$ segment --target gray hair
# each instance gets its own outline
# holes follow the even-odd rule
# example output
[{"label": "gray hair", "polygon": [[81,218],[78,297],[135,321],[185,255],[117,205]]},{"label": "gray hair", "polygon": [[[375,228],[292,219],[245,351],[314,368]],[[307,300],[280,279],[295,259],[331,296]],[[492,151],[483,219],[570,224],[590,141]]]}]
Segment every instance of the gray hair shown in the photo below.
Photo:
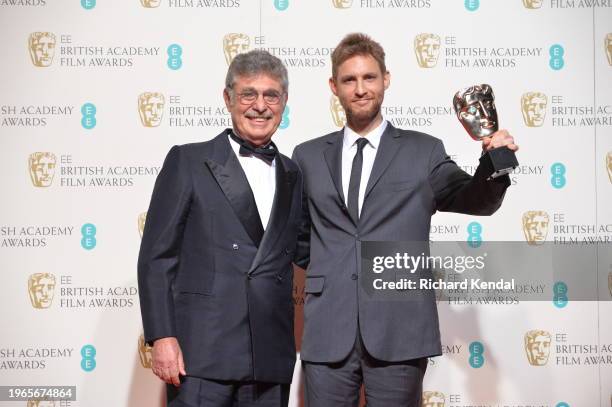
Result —
[{"label": "gray hair", "polygon": [[280,81],[284,92],[288,92],[288,75],[286,67],[280,59],[274,56],[267,51],[259,49],[255,49],[248,52],[238,54],[233,60],[230,65],[226,76],[225,85],[226,90],[231,94],[237,76],[251,76],[261,74],[266,74]]}]

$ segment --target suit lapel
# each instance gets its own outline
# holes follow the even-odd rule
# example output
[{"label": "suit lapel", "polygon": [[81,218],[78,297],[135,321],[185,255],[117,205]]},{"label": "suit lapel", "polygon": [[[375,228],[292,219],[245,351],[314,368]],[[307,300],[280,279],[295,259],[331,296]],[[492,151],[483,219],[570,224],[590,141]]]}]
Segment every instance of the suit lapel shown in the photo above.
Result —
[{"label": "suit lapel", "polygon": [[254,244],[259,247],[264,233],[264,231],[253,194],[245,174],[236,156],[233,152],[229,143],[228,134],[231,129],[227,129],[215,139],[214,151],[212,159],[206,159],[206,163],[226,197],[230,205]]},{"label": "suit lapel", "polygon": [[342,149],[343,131],[341,130],[332,135],[327,142],[329,144],[328,148],[324,151],[324,156],[334,185],[338,193],[340,200],[340,204],[343,205],[345,201],[342,184]]},{"label": "suit lapel", "polygon": [[370,176],[367,185],[363,204],[365,207],[365,202],[374,186],[375,186],[399,150],[398,139],[400,136],[395,127],[393,127],[389,122],[381,138],[380,144],[378,149],[376,155]]},{"label": "suit lapel", "polygon": [[297,175],[296,171],[288,171],[283,157],[279,153],[275,159],[276,173],[276,189],[275,193],[269,221],[259,248],[248,273],[252,273],[265,258],[275,245],[282,234],[287,222],[290,213],[292,202],[293,190]]}]

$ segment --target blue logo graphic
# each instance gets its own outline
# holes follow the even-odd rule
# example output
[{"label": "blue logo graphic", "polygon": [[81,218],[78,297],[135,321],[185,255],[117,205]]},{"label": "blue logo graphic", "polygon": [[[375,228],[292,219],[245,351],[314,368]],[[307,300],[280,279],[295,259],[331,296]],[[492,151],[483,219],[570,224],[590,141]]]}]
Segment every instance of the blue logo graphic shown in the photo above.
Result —
[{"label": "blue logo graphic", "polygon": [[566,177],[565,179],[566,168],[564,164],[557,162],[559,163],[554,163],[551,167],[551,173],[552,175],[551,180],[551,184],[554,188],[559,189],[563,188],[566,184]]},{"label": "blue logo graphic", "polygon": [[288,105],[286,105],[282,115],[282,120],[279,126],[280,129],[285,129],[289,127],[290,125],[290,121],[289,117],[290,109]]},{"label": "blue logo graphic", "polygon": [[81,5],[84,9],[89,10],[95,8],[96,4],[96,0],[81,0]]},{"label": "blue logo graphic", "polygon": [[478,10],[478,9],[480,6],[480,0],[465,0],[464,4],[467,11],[473,11],[471,12]]},{"label": "blue logo graphic", "polygon": [[84,249],[89,250],[94,249],[97,243],[95,235],[96,235],[96,226],[90,223],[87,223],[82,226],[81,231],[82,234],[81,245]]},{"label": "blue logo graphic", "polygon": [[179,70],[182,66],[182,47],[177,44],[171,44],[167,49],[168,58],[167,63],[168,68],[172,70]]},{"label": "blue logo graphic", "polygon": [[469,349],[470,355],[469,359],[469,363],[472,368],[479,368],[483,366],[485,362],[484,353],[484,346],[481,342],[475,341],[469,344]]},{"label": "blue logo graphic", "polygon": [[568,299],[567,295],[568,289],[567,285],[564,282],[560,281],[553,284],[553,304],[558,308],[564,308],[568,303]]},{"label": "blue logo graphic", "polygon": [[471,222],[467,227],[468,236],[467,242],[471,248],[477,248],[481,246],[482,242],[482,225],[478,222]]},{"label": "blue logo graphic", "polygon": [[282,11],[286,10],[289,6],[289,0],[274,0],[274,6],[277,10]]},{"label": "blue logo graphic", "polygon": [[570,405],[568,403],[564,402],[560,402],[558,403],[557,403],[555,407],[570,407]]},{"label": "blue logo graphic", "polygon": [[89,344],[83,346],[81,350],[81,357],[82,355],[81,366],[82,370],[86,372],[92,372],[96,367],[96,362],[95,358],[96,354],[96,350],[94,346]]},{"label": "blue logo graphic", "polygon": [[94,104],[90,103],[84,103],[81,108],[82,117],[81,121],[82,127],[88,130],[92,129],[96,126],[97,122],[95,115],[97,110]]},{"label": "blue logo graphic", "polygon": [[564,66],[564,58],[563,60],[564,52],[564,47],[558,44],[550,46],[549,53],[550,57],[549,64],[550,68],[554,70],[561,70]]}]

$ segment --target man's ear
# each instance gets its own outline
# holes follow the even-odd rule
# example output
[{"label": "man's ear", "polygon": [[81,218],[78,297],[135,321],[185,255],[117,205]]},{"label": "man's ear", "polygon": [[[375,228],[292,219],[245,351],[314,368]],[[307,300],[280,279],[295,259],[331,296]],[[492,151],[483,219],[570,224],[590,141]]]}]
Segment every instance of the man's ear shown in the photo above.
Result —
[{"label": "man's ear", "polygon": [[383,78],[384,84],[384,89],[387,90],[390,85],[391,76],[389,71],[388,71],[384,74]]},{"label": "man's ear", "polygon": [[330,77],[328,82],[329,84],[330,89],[335,96],[337,96],[337,90],[335,81],[333,77]]},{"label": "man's ear", "polygon": [[228,109],[231,107],[231,97],[227,88],[226,87],[223,91],[223,96],[225,103],[225,104]]}]

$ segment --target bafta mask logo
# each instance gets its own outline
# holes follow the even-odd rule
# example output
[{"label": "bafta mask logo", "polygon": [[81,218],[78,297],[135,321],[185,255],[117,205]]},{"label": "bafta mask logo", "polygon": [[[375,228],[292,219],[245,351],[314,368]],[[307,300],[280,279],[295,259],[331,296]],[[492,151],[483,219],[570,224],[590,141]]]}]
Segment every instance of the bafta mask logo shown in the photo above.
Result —
[{"label": "bafta mask logo", "polygon": [[39,67],[49,67],[52,63],[55,50],[56,38],[54,34],[49,32],[35,32],[30,34],[28,41],[30,55],[33,65]]},{"label": "bafta mask logo", "polygon": [[344,127],[346,123],[346,114],[340,102],[338,97],[332,94],[330,101],[330,109],[332,117],[334,124],[338,127]]},{"label": "bafta mask logo", "polygon": [[494,94],[491,87],[486,84],[482,84],[463,89],[456,93],[453,99],[453,104],[459,120],[465,129],[472,138],[476,140],[490,136],[498,130],[498,120]]},{"label": "bafta mask logo", "polygon": [[146,220],[147,212],[144,212],[138,215],[138,230],[141,238],[142,238],[144,230]]},{"label": "bafta mask logo", "polygon": [[353,0],[332,0],[333,5],[335,8],[342,9],[347,9],[351,7],[352,7]]},{"label": "bafta mask logo", "polygon": [[51,186],[54,177],[56,164],[56,158],[54,154],[49,152],[36,152],[29,155],[28,166],[31,179],[32,182],[35,187],[47,187]]},{"label": "bafta mask logo", "polygon": [[250,45],[250,39],[247,35],[239,33],[229,33],[224,36],[223,41],[223,46],[225,58],[228,66],[238,54],[243,53],[249,51]]},{"label": "bafta mask logo", "polygon": [[141,364],[143,368],[152,368],[152,347],[145,343],[144,335],[140,334],[138,342],[138,351]]},{"label": "bafta mask logo", "polygon": [[55,401],[47,400],[34,400],[32,399],[27,401],[27,407],[56,407],[56,405]]},{"label": "bafta mask logo", "polygon": [[608,286],[611,298],[612,296],[612,271],[610,271],[608,275]]},{"label": "bafta mask logo", "polygon": [[531,330],[526,333],[524,338],[525,342],[525,349],[528,361],[533,366],[544,366],[548,361],[549,355],[550,353],[551,337],[550,333],[542,330]]},{"label": "bafta mask logo", "polygon": [[606,167],[610,182],[612,183],[612,151],[609,151],[606,156]]},{"label": "bafta mask logo", "polygon": [[605,44],[605,50],[609,65],[612,66],[612,33],[608,33],[605,38],[604,40]]},{"label": "bafta mask logo", "polygon": [[544,211],[528,211],[524,213],[522,218],[523,230],[527,243],[531,245],[536,245],[543,244],[546,240],[549,222],[549,215]]},{"label": "bafta mask logo", "polygon": [[28,292],[32,306],[37,309],[45,309],[51,306],[54,295],[54,291],[56,283],[55,275],[48,273],[35,273],[30,276],[28,280]]},{"label": "bafta mask logo", "polygon": [[543,4],[543,0],[523,0],[523,5],[528,9],[537,9],[541,8],[542,4]]},{"label": "bafta mask logo", "polygon": [[418,65],[422,68],[432,68],[436,66],[440,49],[440,38],[437,34],[421,33],[416,36],[414,40],[414,48]]},{"label": "bafta mask logo", "polygon": [[526,126],[531,127],[539,127],[543,125],[546,114],[547,101],[547,97],[545,94],[538,92],[527,92],[522,95],[521,102],[521,108],[524,121]]},{"label": "bafta mask logo", "polygon": [[424,391],[422,395],[422,407],[445,407],[445,397],[443,393],[436,391]]},{"label": "bafta mask logo", "polygon": [[145,92],[140,94],[138,100],[138,106],[140,118],[144,127],[156,127],[160,125],[163,117],[165,103],[165,99],[163,94],[156,92]]},{"label": "bafta mask logo", "polygon": [[148,8],[157,8],[161,4],[161,0],[140,0],[143,7]]}]

